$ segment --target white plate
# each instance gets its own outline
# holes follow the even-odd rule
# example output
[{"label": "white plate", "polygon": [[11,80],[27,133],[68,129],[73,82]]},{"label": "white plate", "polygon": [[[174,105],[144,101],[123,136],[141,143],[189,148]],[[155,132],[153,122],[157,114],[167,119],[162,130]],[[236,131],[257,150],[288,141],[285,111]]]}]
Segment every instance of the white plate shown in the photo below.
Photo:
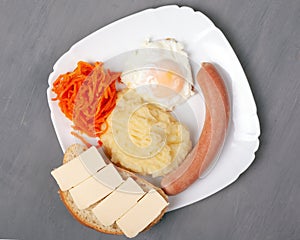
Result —
[{"label": "white plate", "polygon": [[52,84],[59,74],[73,70],[79,60],[92,62],[99,61],[105,61],[121,53],[138,48],[146,38],[161,39],[168,37],[174,38],[184,44],[186,50],[193,61],[199,64],[204,61],[214,62],[223,76],[229,88],[232,102],[232,122],[223,150],[217,163],[207,176],[198,180],[185,191],[175,196],[170,197],[169,211],[183,207],[203,199],[221,190],[236,180],[242,172],[246,170],[255,158],[254,152],[258,149],[260,130],[256,107],[247,79],[236,55],[224,35],[205,15],[188,7],[180,7],[173,5],[143,11],[121,19],[98,30],[77,43],[56,62],[49,77],[47,94],[52,120],[58,139],[63,151],[75,141],[71,133],[71,122],[61,112],[56,102],[50,101],[54,95],[51,91]]}]

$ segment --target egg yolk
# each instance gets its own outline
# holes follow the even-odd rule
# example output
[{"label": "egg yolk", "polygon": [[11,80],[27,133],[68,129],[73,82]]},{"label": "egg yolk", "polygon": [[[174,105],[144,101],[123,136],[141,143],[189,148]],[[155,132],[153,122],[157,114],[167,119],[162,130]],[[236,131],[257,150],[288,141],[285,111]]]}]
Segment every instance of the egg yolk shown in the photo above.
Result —
[{"label": "egg yolk", "polygon": [[173,72],[169,71],[153,69],[149,70],[149,71],[147,75],[153,79],[153,82],[157,83],[158,85],[155,90],[155,95],[161,97],[166,97],[171,95],[180,94],[185,82],[184,78]]}]

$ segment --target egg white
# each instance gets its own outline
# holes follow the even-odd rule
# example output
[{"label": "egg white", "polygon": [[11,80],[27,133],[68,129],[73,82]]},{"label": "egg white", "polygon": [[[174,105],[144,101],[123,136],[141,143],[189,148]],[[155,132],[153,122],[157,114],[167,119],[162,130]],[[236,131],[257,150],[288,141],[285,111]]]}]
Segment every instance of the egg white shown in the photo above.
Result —
[{"label": "egg white", "polygon": [[[121,76],[122,82],[128,86],[126,87],[136,89],[139,94],[141,94],[145,101],[157,103],[163,105],[167,108],[172,109],[177,105],[181,104],[187,100],[190,96],[194,94],[192,90],[193,81],[190,63],[189,64],[188,54],[185,52],[182,44],[174,39],[162,39],[164,40],[151,41],[147,40],[142,47],[131,54],[125,65],[126,66]],[[174,85],[173,79],[182,79],[182,81],[178,81],[183,85],[180,89],[180,91],[174,90],[177,85]],[[165,85],[160,84],[158,77],[160,76],[170,76],[171,79],[166,78],[167,82]]]}]

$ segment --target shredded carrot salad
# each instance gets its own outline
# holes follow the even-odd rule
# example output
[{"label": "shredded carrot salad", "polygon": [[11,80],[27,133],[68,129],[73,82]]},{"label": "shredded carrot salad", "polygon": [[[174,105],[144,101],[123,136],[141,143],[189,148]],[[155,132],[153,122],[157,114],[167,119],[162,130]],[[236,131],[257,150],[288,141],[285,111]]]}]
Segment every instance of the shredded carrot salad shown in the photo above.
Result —
[{"label": "shredded carrot salad", "polygon": [[[51,100],[55,101],[59,101],[58,105],[67,118],[73,121],[74,124],[73,129],[86,134],[91,137],[99,137],[106,132],[108,126],[106,120],[115,107],[117,98],[116,81],[120,81],[120,72],[112,72],[109,70],[105,70],[102,62],[97,62],[93,65],[86,62],[80,61],[77,65],[73,72],[68,72],[59,76],[53,84],[52,90],[57,96]],[[88,144],[81,135],[75,132],[72,132],[72,134],[83,141],[87,146]],[[99,144],[103,144],[100,141]]]}]

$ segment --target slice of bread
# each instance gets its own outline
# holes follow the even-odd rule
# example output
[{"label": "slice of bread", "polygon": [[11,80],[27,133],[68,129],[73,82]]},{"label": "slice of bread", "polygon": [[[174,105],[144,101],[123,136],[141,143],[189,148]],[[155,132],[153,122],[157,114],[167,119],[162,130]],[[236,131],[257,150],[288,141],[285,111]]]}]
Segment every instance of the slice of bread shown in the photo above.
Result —
[{"label": "slice of bread", "polygon": [[[123,234],[120,228],[115,224],[110,226],[106,226],[102,225],[96,217],[91,210],[97,203],[96,203],[88,208],[83,210],[78,209],[73,200],[71,195],[70,195],[69,191],[61,191],[60,189],[59,194],[61,199],[73,217],[77,220],[84,225],[89,227],[97,231],[109,234]],[[168,202],[168,198],[163,190],[151,184],[145,180],[126,170],[116,167],[121,175],[125,181],[129,177],[133,178],[140,186],[146,193],[152,188],[159,192],[164,199]],[[74,144],[69,147],[66,151],[63,160],[63,164],[68,162],[77,157],[81,153],[87,149],[85,146],[78,144]],[[144,231],[149,229],[159,221],[162,217],[166,211],[166,207],[157,218],[150,224],[146,227]]]}]

